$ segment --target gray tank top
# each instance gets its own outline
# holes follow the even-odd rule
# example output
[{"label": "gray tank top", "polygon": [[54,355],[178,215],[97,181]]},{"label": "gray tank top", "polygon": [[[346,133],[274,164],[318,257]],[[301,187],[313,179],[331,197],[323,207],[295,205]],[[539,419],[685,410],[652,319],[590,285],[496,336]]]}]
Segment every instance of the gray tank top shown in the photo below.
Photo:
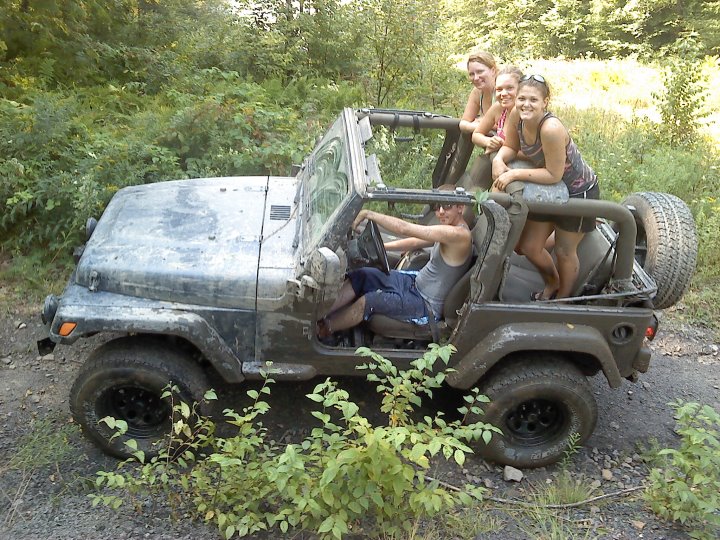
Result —
[{"label": "gray tank top", "polygon": [[460,266],[450,266],[444,260],[440,252],[440,243],[435,243],[432,249],[429,262],[420,270],[415,281],[418,291],[430,306],[436,318],[442,318],[445,299],[452,288],[469,269],[472,255],[471,249],[466,260]]}]

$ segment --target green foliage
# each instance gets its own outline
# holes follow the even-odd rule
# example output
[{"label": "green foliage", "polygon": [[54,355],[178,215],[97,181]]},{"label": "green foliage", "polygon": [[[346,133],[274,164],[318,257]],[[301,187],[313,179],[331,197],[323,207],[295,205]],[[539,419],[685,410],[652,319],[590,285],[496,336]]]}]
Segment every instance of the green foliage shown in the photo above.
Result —
[{"label": "green foliage", "polygon": [[[436,363],[447,364],[454,347],[433,345],[406,370],[399,370],[383,357],[363,347],[357,353],[373,360],[358,369],[369,369],[368,380],[376,382],[383,397],[381,409],[388,417],[387,425],[373,426],[360,412],[359,406],[350,400],[347,392],[328,379],[317,385],[307,397],[319,407],[310,414],[320,423],[302,443],[281,447],[268,438],[267,430],[258,419],[270,409],[263,397],[270,394],[270,377],[259,390],[247,391],[253,402],[240,413],[225,409],[226,420],[237,432],[229,438],[216,437],[212,421],[198,416],[195,409],[183,403],[174,405],[173,432],[169,435],[167,448],[147,463],[141,452],[119,466],[118,472],[99,471],[96,482],[99,489],[92,502],[118,508],[125,499],[136,500],[137,494],[164,496],[176,514],[187,513],[216,524],[224,538],[248,536],[262,530],[278,529],[284,533],[291,529],[313,530],[322,538],[339,538],[351,532],[368,535],[395,534],[409,530],[417,518],[434,516],[481,499],[484,490],[468,485],[463,493],[449,490],[427,474],[432,458],[441,456],[462,466],[469,449],[467,441],[488,441],[497,428],[480,422],[467,426],[459,421],[447,422],[441,414],[416,421],[413,412],[421,403],[421,395],[432,397],[432,391],[441,385],[447,371],[436,369]],[[478,405],[488,399],[475,393],[468,398],[464,413],[482,414]],[[108,417],[104,422],[121,431],[126,426]]]},{"label": "green foliage", "polygon": [[[381,127],[374,130],[373,137],[369,142],[367,147],[367,154],[376,154],[382,178],[386,185],[397,188],[422,189],[432,186],[432,174],[441,148],[444,140],[444,132],[437,131],[433,134],[414,134],[411,129],[400,129],[396,132],[386,128]],[[407,138],[412,140],[399,142],[398,138]]]},{"label": "green foliage", "polygon": [[697,36],[685,36],[672,47],[672,53],[665,76],[664,90],[660,95],[656,96],[659,100],[659,108],[662,120],[663,138],[674,144],[692,142],[696,139],[699,127],[703,118],[707,115],[704,106],[706,95],[706,82],[703,77],[702,64],[698,57],[700,47],[697,41]]},{"label": "green foliage", "polygon": [[67,277],[72,271],[72,263],[68,261],[47,261],[47,253],[41,250],[35,249],[26,254],[6,253],[0,248],[0,281],[2,285],[2,290],[0,296],[0,308],[24,302],[34,302],[39,303],[50,292],[60,294],[67,281]]},{"label": "green foliage", "polygon": [[30,426],[30,432],[20,437],[13,453],[3,468],[11,470],[34,470],[58,464],[75,455],[76,449],[70,440],[79,433],[77,426],[64,422],[57,418],[44,417],[34,420]]},{"label": "green foliage", "polygon": [[574,456],[580,451],[581,445],[578,444],[580,439],[580,434],[576,432],[573,432],[568,439],[568,446],[563,452],[563,457],[559,464],[559,465],[562,470],[567,470],[571,463]]},{"label": "green foliage", "polygon": [[[118,509],[124,502],[128,502],[139,511],[142,507],[141,499],[148,495],[154,498],[161,497],[165,499],[174,518],[178,518],[178,512],[193,494],[189,481],[193,463],[211,448],[215,441],[215,423],[198,413],[199,404],[195,403],[191,408],[187,403],[174,401],[179,389],[175,385],[164,390],[162,397],[172,400],[172,428],[157,455],[147,460],[144,451],[138,449],[136,441],[132,439],[124,442],[134,457],[120,463],[116,472],[98,471],[94,484],[99,491],[91,496],[93,506],[100,504]],[[127,422],[110,417],[99,420],[116,431],[112,438],[125,434],[128,428]],[[203,403],[218,399],[215,392],[210,390],[204,394]]]},{"label": "green foliage", "polygon": [[547,506],[571,504],[586,501],[594,495],[594,490],[586,476],[575,476],[567,470],[561,470],[551,483],[536,485],[531,488],[530,497],[533,507],[521,510],[526,517],[521,526],[528,538],[541,538],[563,540],[587,539],[598,538],[600,531],[591,527],[578,527],[571,513],[567,510],[549,508]]},{"label": "green foliage", "polygon": [[[661,49],[670,45],[687,33],[694,32],[703,36],[706,41],[702,50],[703,54],[717,54],[720,43],[720,25],[718,21],[720,2],[695,0],[679,3],[674,0],[646,0],[635,2],[620,0],[606,0],[595,2],[579,2],[575,0],[543,0],[532,2],[525,0],[489,0],[484,3],[484,18],[477,18],[477,3],[470,0],[460,0],[453,3],[455,21],[450,25],[454,32],[453,40],[465,51],[475,45],[498,54],[506,60],[516,62],[519,58],[564,56],[575,58],[590,55],[606,58],[634,54],[652,58]],[[477,36],[481,36],[481,42],[470,42]]]},{"label": "green foliage", "polygon": [[[190,177],[253,174],[270,171],[276,174],[288,174],[292,163],[299,163],[330,115],[322,107],[325,102],[335,105],[355,99],[346,86],[302,79],[284,87],[267,82],[263,85],[238,80],[237,74],[208,70],[185,82],[194,92],[174,92],[140,100],[136,88],[91,89],[69,96],[51,92],[37,93],[28,104],[0,99],[0,233],[4,248],[26,251],[35,246],[44,246],[54,257],[80,242],[85,220],[91,216],[99,216],[114,193],[125,186]],[[305,104],[297,111],[292,104],[298,100]],[[203,97],[196,95],[201,84]],[[170,99],[174,107],[165,104]]]},{"label": "green foliage", "polygon": [[578,474],[571,472],[569,468],[573,458],[578,452],[581,447],[578,443],[580,437],[579,433],[573,432],[569,438],[567,447],[564,451],[564,455],[559,464],[560,470],[549,483],[544,483],[532,486],[530,492],[531,507],[522,510],[528,518],[523,528],[530,537],[557,539],[594,538],[595,531],[588,529],[580,532],[568,517],[570,512],[566,509],[552,508],[553,506],[574,504],[586,501],[592,497],[594,490],[588,478],[582,473]]},{"label": "green foliage", "polygon": [[682,437],[679,449],[667,448],[659,451],[658,455],[662,462],[661,467],[651,470],[650,481],[645,496],[654,512],[662,517],[685,524],[692,529],[690,537],[707,539],[716,538],[720,531],[720,416],[711,406],[690,402],[678,401],[671,403],[676,412],[675,416],[677,423],[676,432]]},{"label": "green foliage", "polygon": [[436,23],[443,15],[443,4],[420,0],[363,0],[358,2],[367,41],[363,44],[365,73],[362,82],[366,88],[366,104],[378,107],[418,108],[420,96],[427,95],[435,109],[445,100],[446,81],[451,77],[446,59],[450,53],[440,32],[443,26]]}]

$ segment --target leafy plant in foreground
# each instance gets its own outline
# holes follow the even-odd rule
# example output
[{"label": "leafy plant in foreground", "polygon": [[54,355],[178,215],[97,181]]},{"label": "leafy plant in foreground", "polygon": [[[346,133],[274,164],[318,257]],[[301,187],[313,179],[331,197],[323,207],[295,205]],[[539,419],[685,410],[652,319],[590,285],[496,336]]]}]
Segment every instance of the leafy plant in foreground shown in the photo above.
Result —
[{"label": "leafy plant in foreground", "polygon": [[[448,422],[440,414],[417,421],[413,417],[423,395],[432,396],[433,390],[442,384],[446,372],[433,370],[438,360],[447,365],[454,347],[432,345],[422,357],[412,362],[409,370],[399,370],[386,359],[364,347],[356,352],[373,360],[358,368],[369,369],[368,380],[375,382],[382,397],[381,410],[388,415],[387,425],[375,426],[360,413],[359,406],[349,399],[349,394],[328,378],[306,396],[320,407],[311,413],[320,423],[302,443],[280,446],[271,440],[258,418],[270,409],[262,397],[269,394],[272,380],[266,376],[262,389],[247,391],[253,402],[239,414],[226,408],[225,416],[237,432],[230,438],[215,437],[214,423],[183,403],[174,405],[173,431],[168,440],[168,448],[146,463],[144,454],[135,451],[136,460],[124,461],[120,469],[138,461],[139,467],[120,472],[98,472],[97,484],[102,490],[93,501],[117,508],[128,495],[143,493],[166,497],[174,509],[216,524],[225,538],[248,535],[273,528],[313,530],[322,537],[340,538],[351,531],[371,536],[382,534],[394,535],[410,529],[419,518],[429,517],[482,498],[484,489],[468,485],[464,492],[446,489],[439,481],[426,475],[432,458],[441,456],[462,465],[470,449],[465,443],[474,440],[488,441],[497,428],[483,423],[464,425],[461,420]],[[479,404],[488,400],[476,393],[467,397],[462,412],[480,414]],[[118,426],[118,420],[106,419],[107,424]]]},{"label": "leafy plant in foreground", "polygon": [[662,466],[652,470],[650,476],[650,484],[645,494],[646,499],[657,514],[667,519],[678,521],[691,527],[690,537],[702,539],[717,538],[720,531],[720,416],[712,407],[692,402],[685,403],[679,400],[670,404],[676,409],[677,432],[682,438],[679,449],[662,449],[658,453]]}]

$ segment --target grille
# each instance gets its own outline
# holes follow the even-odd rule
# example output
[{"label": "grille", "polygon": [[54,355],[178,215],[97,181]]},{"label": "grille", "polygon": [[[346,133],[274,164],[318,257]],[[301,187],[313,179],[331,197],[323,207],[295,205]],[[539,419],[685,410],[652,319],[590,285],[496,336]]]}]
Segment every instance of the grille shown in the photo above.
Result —
[{"label": "grille", "polygon": [[280,220],[287,221],[290,217],[291,210],[290,206],[278,205],[271,205],[270,212],[270,220]]}]

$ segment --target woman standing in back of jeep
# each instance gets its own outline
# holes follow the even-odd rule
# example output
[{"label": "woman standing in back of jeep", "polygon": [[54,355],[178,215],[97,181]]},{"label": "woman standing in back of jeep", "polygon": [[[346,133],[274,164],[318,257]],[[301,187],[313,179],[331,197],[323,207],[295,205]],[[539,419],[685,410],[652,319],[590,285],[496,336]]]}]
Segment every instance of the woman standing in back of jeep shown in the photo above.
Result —
[{"label": "woman standing in back of jeep", "polygon": [[[566,184],[571,198],[599,199],[599,189],[596,175],[582,158],[566,127],[553,114],[546,111],[550,96],[550,89],[543,76],[537,75],[526,75],[520,79],[515,107],[506,123],[506,140],[493,161],[493,191],[504,191],[511,182],[518,180],[543,184],[554,184],[562,181]],[[545,285],[544,290],[534,294],[532,300],[541,300],[568,296],[572,293],[579,270],[577,247],[585,234],[595,229],[595,220],[591,218],[555,217],[552,222],[528,220],[517,247],[517,252],[527,257],[537,268],[543,278]],[[536,167],[529,169],[510,169],[508,165],[520,152]],[[555,252],[557,260],[557,268],[544,243],[555,230]]]},{"label": "woman standing in back of jeep", "polygon": [[521,70],[514,66],[509,66],[500,70],[496,78],[495,89],[495,96],[496,100],[485,115],[478,122],[478,126],[472,136],[472,140],[475,145],[484,148],[486,154],[497,151],[503,145],[505,137],[505,124],[508,116],[514,107],[519,83],[523,74]]},{"label": "woman standing in back of jeep", "polygon": [[467,103],[459,124],[460,130],[467,133],[473,133],[478,126],[478,121],[489,109],[493,103],[496,72],[496,61],[492,54],[484,51],[479,51],[470,54],[466,65],[469,78],[474,87],[469,95]]}]

